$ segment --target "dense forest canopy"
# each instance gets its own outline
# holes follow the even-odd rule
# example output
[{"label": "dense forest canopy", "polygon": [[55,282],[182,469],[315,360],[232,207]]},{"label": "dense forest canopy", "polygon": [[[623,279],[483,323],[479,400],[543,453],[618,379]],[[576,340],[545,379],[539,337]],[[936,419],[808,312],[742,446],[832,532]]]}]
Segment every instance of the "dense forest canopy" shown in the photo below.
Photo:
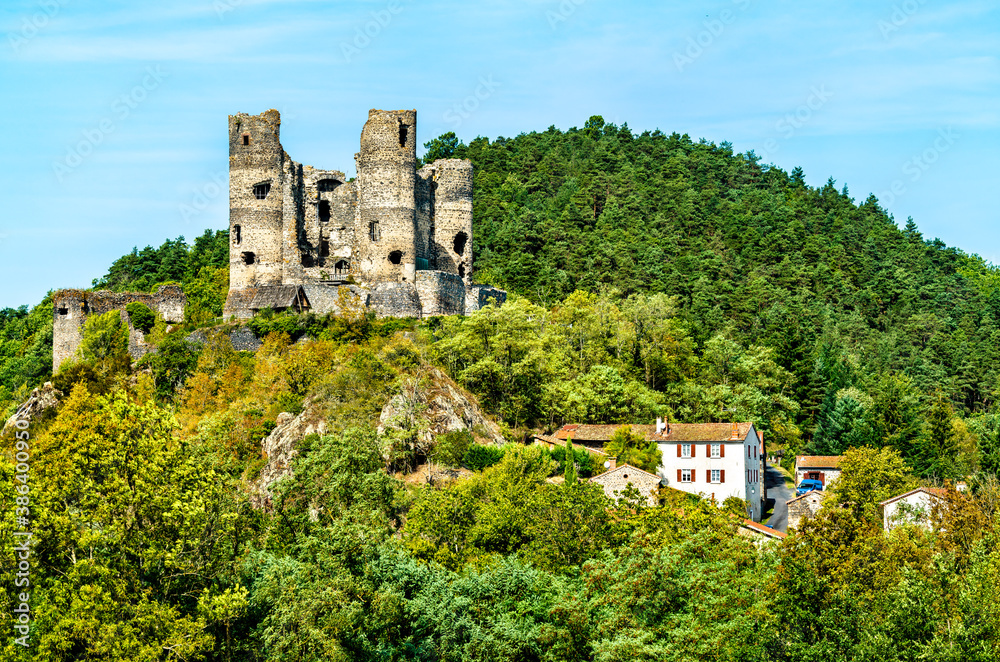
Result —
[{"label": "dense forest canopy", "polygon": [[[15,532],[30,524],[36,543],[31,552],[31,646],[0,640],[0,658],[15,660],[397,661],[852,660],[996,660],[1000,654],[1000,491],[996,364],[1000,279],[991,264],[921,236],[912,219],[900,230],[871,196],[859,206],[831,181],[819,188],[729,147],[655,131],[638,135],[594,117],[582,128],[463,143],[452,133],[430,141],[425,159],[463,156],[476,166],[476,279],[508,289],[510,300],[464,317],[381,321],[362,309],[336,317],[265,313],[246,325],[264,343],[256,353],[235,351],[220,316],[228,287],[227,233],[208,231],[189,245],[183,237],[122,256],[93,285],[97,288],[152,291],[164,283],[180,283],[190,300],[184,323],[170,328],[148,310],[131,311],[158,350],[133,365],[118,312],[88,318],[79,355],[51,376],[52,302],[0,312],[0,405],[9,413],[48,378],[63,393],[60,405],[31,420],[26,441],[9,430],[0,438],[0,502],[30,504],[28,525],[6,505],[0,515],[0,609],[9,624],[25,588],[16,582]],[[653,507],[634,489],[616,504],[596,484],[574,480],[596,470],[587,452],[524,447],[525,433],[569,422],[649,422],[658,415],[677,421],[754,420],[772,450],[843,455],[842,474],[820,512],[782,542],[758,546],[736,532],[746,504],[718,503],[664,488]],[[508,443],[488,446],[475,428],[427,437],[426,401],[416,396],[452,380],[478,398]],[[880,501],[919,485],[947,485],[965,478],[969,492],[948,491],[921,526],[883,531]],[[301,437],[262,508],[255,486],[269,461],[261,441],[288,418],[327,425]],[[615,440],[641,466],[656,464],[636,438]]]}]

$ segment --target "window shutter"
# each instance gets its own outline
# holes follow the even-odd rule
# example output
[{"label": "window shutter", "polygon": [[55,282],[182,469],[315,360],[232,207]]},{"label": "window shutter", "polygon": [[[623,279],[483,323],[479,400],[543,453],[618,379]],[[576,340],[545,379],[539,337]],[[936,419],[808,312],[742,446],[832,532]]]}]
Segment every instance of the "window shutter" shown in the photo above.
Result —
[{"label": "window shutter", "polygon": [[681,469],[677,469],[677,482],[680,483],[682,482],[682,471]]},{"label": "window shutter", "polygon": [[825,488],[825,475],[824,471],[819,473],[819,478],[821,482],[821,483]]},{"label": "window shutter", "polygon": [[725,471],[723,468],[720,472],[720,481],[721,483],[725,483]]},{"label": "window shutter", "polygon": [[723,459],[725,456],[725,444],[721,442],[720,447],[720,455]]},{"label": "window shutter", "polygon": [[706,470],[706,482],[711,483],[711,470]]},{"label": "window shutter", "polygon": [[678,444],[677,447],[677,457],[681,457],[682,455],[682,448],[681,444]]}]

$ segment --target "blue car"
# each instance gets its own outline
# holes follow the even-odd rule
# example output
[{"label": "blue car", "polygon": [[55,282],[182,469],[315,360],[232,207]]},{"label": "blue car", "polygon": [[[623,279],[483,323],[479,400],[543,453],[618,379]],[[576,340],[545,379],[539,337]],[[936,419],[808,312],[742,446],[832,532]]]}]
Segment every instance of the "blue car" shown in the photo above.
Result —
[{"label": "blue car", "polygon": [[800,483],[796,490],[796,496],[801,496],[813,490],[822,491],[823,489],[823,485],[820,480],[810,479],[803,479]]}]

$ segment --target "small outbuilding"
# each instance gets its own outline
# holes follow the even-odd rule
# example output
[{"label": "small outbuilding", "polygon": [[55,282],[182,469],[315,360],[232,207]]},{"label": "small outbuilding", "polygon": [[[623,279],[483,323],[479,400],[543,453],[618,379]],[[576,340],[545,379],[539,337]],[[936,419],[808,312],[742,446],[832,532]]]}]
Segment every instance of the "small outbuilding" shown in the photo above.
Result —
[{"label": "small outbuilding", "polygon": [[879,503],[883,510],[883,527],[886,532],[899,526],[909,524],[929,528],[931,516],[934,505],[942,503],[947,491],[943,488],[936,488],[920,487],[903,494],[896,496]]},{"label": "small outbuilding", "polygon": [[606,472],[590,478],[590,482],[600,485],[608,498],[617,501],[629,485],[638,490],[647,500],[648,506],[656,506],[659,502],[660,477],[630,465],[625,464],[610,469]]},{"label": "small outbuilding", "polygon": [[797,456],[795,463],[795,484],[799,485],[805,479],[819,480],[825,489],[840,475],[840,466],[841,456]]},{"label": "small outbuilding", "polygon": [[827,493],[822,491],[814,490],[787,501],[787,526],[789,530],[799,528],[803,521],[816,516]]}]

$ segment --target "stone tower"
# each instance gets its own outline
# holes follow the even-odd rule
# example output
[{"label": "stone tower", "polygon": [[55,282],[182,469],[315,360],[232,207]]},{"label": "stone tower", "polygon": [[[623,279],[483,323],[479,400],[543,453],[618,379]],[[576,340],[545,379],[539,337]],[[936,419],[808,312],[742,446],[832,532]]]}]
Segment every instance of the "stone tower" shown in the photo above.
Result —
[{"label": "stone tower", "polygon": [[371,110],[361,135],[360,151],[356,156],[358,200],[354,233],[356,249],[351,270],[361,282],[389,281],[414,283],[417,264],[417,243],[415,234],[416,212],[416,110],[389,111]]},{"label": "stone tower", "polygon": [[260,115],[254,116],[242,113],[229,117],[230,195],[230,288],[242,288],[260,285],[281,285],[283,273],[282,239],[283,223],[283,180],[284,152],[279,140],[280,116],[277,110],[270,110]]},{"label": "stone tower", "polygon": [[434,217],[433,234],[435,269],[459,275],[467,285],[471,283],[472,271],[473,205],[473,167],[471,161],[455,159],[437,160],[431,166],[434,170],[433,191]]}]

